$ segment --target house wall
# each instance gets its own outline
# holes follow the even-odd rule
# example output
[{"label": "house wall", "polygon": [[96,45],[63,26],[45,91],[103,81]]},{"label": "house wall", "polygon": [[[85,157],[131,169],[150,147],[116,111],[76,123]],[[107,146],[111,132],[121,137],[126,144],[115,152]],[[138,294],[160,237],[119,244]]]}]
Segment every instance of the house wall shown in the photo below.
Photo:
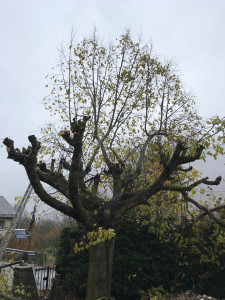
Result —
[{"label": "house wall", "polygon": [[8,219],[0,218],[0,222],[4,221],[2,222],[4,222],[4,227],[2,228],[0,228],[0,238],[4,237],[11,223],[11,220],[13,219]]}]

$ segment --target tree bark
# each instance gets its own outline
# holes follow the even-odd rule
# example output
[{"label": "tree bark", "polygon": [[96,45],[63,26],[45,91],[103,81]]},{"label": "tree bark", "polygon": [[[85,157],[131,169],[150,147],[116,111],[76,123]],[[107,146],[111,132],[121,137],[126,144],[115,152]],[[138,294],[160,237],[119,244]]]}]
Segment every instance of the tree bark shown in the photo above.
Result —
[{"label": "tree bark", "polygon": [[110,299],[111,289],[112,270],[113,256],[115,238],[114,238],[90,247],[89,252],[89,265],[86,296],[85,300],[95,300],[99,299],[106,300]]}]

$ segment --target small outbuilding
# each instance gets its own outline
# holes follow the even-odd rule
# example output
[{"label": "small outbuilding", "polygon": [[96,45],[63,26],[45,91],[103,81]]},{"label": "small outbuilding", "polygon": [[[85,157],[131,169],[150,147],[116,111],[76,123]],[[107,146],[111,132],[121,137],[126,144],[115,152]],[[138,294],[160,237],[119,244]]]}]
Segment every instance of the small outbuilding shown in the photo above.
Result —
[{"label": "small outbuilding", "polygon": [[5,198],[2,196],[0,196],[0,240],[4,237],[8,229],[15,214],[15,211]]}]

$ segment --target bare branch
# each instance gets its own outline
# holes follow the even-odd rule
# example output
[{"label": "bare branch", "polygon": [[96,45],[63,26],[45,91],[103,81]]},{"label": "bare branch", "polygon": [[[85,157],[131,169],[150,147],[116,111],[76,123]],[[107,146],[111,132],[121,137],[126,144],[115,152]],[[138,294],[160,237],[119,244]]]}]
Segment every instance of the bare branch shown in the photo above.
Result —
[{"label": "bare branch", "polygon": [[212,212],[213,211],[209,209],[199,203],[193,199],[187,196],[189,195],[185,192],[182,192],[182,194],[185,200],[193,204],[207,215],[214,221],[223,228],[225,228],[225,223],[216,217],[215,216]]}]

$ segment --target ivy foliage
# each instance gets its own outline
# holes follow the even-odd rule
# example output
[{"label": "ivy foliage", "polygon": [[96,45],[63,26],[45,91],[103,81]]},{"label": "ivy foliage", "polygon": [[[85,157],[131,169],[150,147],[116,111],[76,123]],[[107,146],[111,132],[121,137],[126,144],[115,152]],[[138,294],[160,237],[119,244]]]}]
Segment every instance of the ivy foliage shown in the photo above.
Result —
[{"label": "ivy foliage", "polygon": [[[151,294],[156,290],[160,289],[161,293],[179,293],[188,290],[192,290],[197,293],[206,293],[217,298],[225,298],[225,289],[222,284],[225,278],[224,261],[225,263],[225,236],[223,231],[218,225],[214,223],[207,217],[193,224],[192,222],[184,219],[178,225],[174,223],[174,220],[167,220],[167,224],[171,224],[163,234],[160,226],[160,222],[156,221],[146,225],[142,225],[143,218],[132,218],[122,222],[117,230],[114,256],[112,282],[112,296],[119,299],[140,299],[142,295]],[[86,250],[75,254],[73,248],[75,242],[81,238],[86,230],[79,228],[74,229],[66,228],[62,231],[60,246],[58,250],[57,261],[57,269],[70,287],[73,288],[77,296],[85,296],[86,282],[88,268],[88,254]]]},{"label": "ivy foliage", "polygon": [[85,296],[86,284],[87,277],[88,271],[88,251],[83,251],[75,255],[74,248],[75,241],[80,241],[85,233],[88,232],[83,228],[64,228],[61,233],[60,239],[60,243],[58,248],[56,262],[56,271],[61,274],[61,278],[68,284],[71,290],[75,292],[77,296]]}]

